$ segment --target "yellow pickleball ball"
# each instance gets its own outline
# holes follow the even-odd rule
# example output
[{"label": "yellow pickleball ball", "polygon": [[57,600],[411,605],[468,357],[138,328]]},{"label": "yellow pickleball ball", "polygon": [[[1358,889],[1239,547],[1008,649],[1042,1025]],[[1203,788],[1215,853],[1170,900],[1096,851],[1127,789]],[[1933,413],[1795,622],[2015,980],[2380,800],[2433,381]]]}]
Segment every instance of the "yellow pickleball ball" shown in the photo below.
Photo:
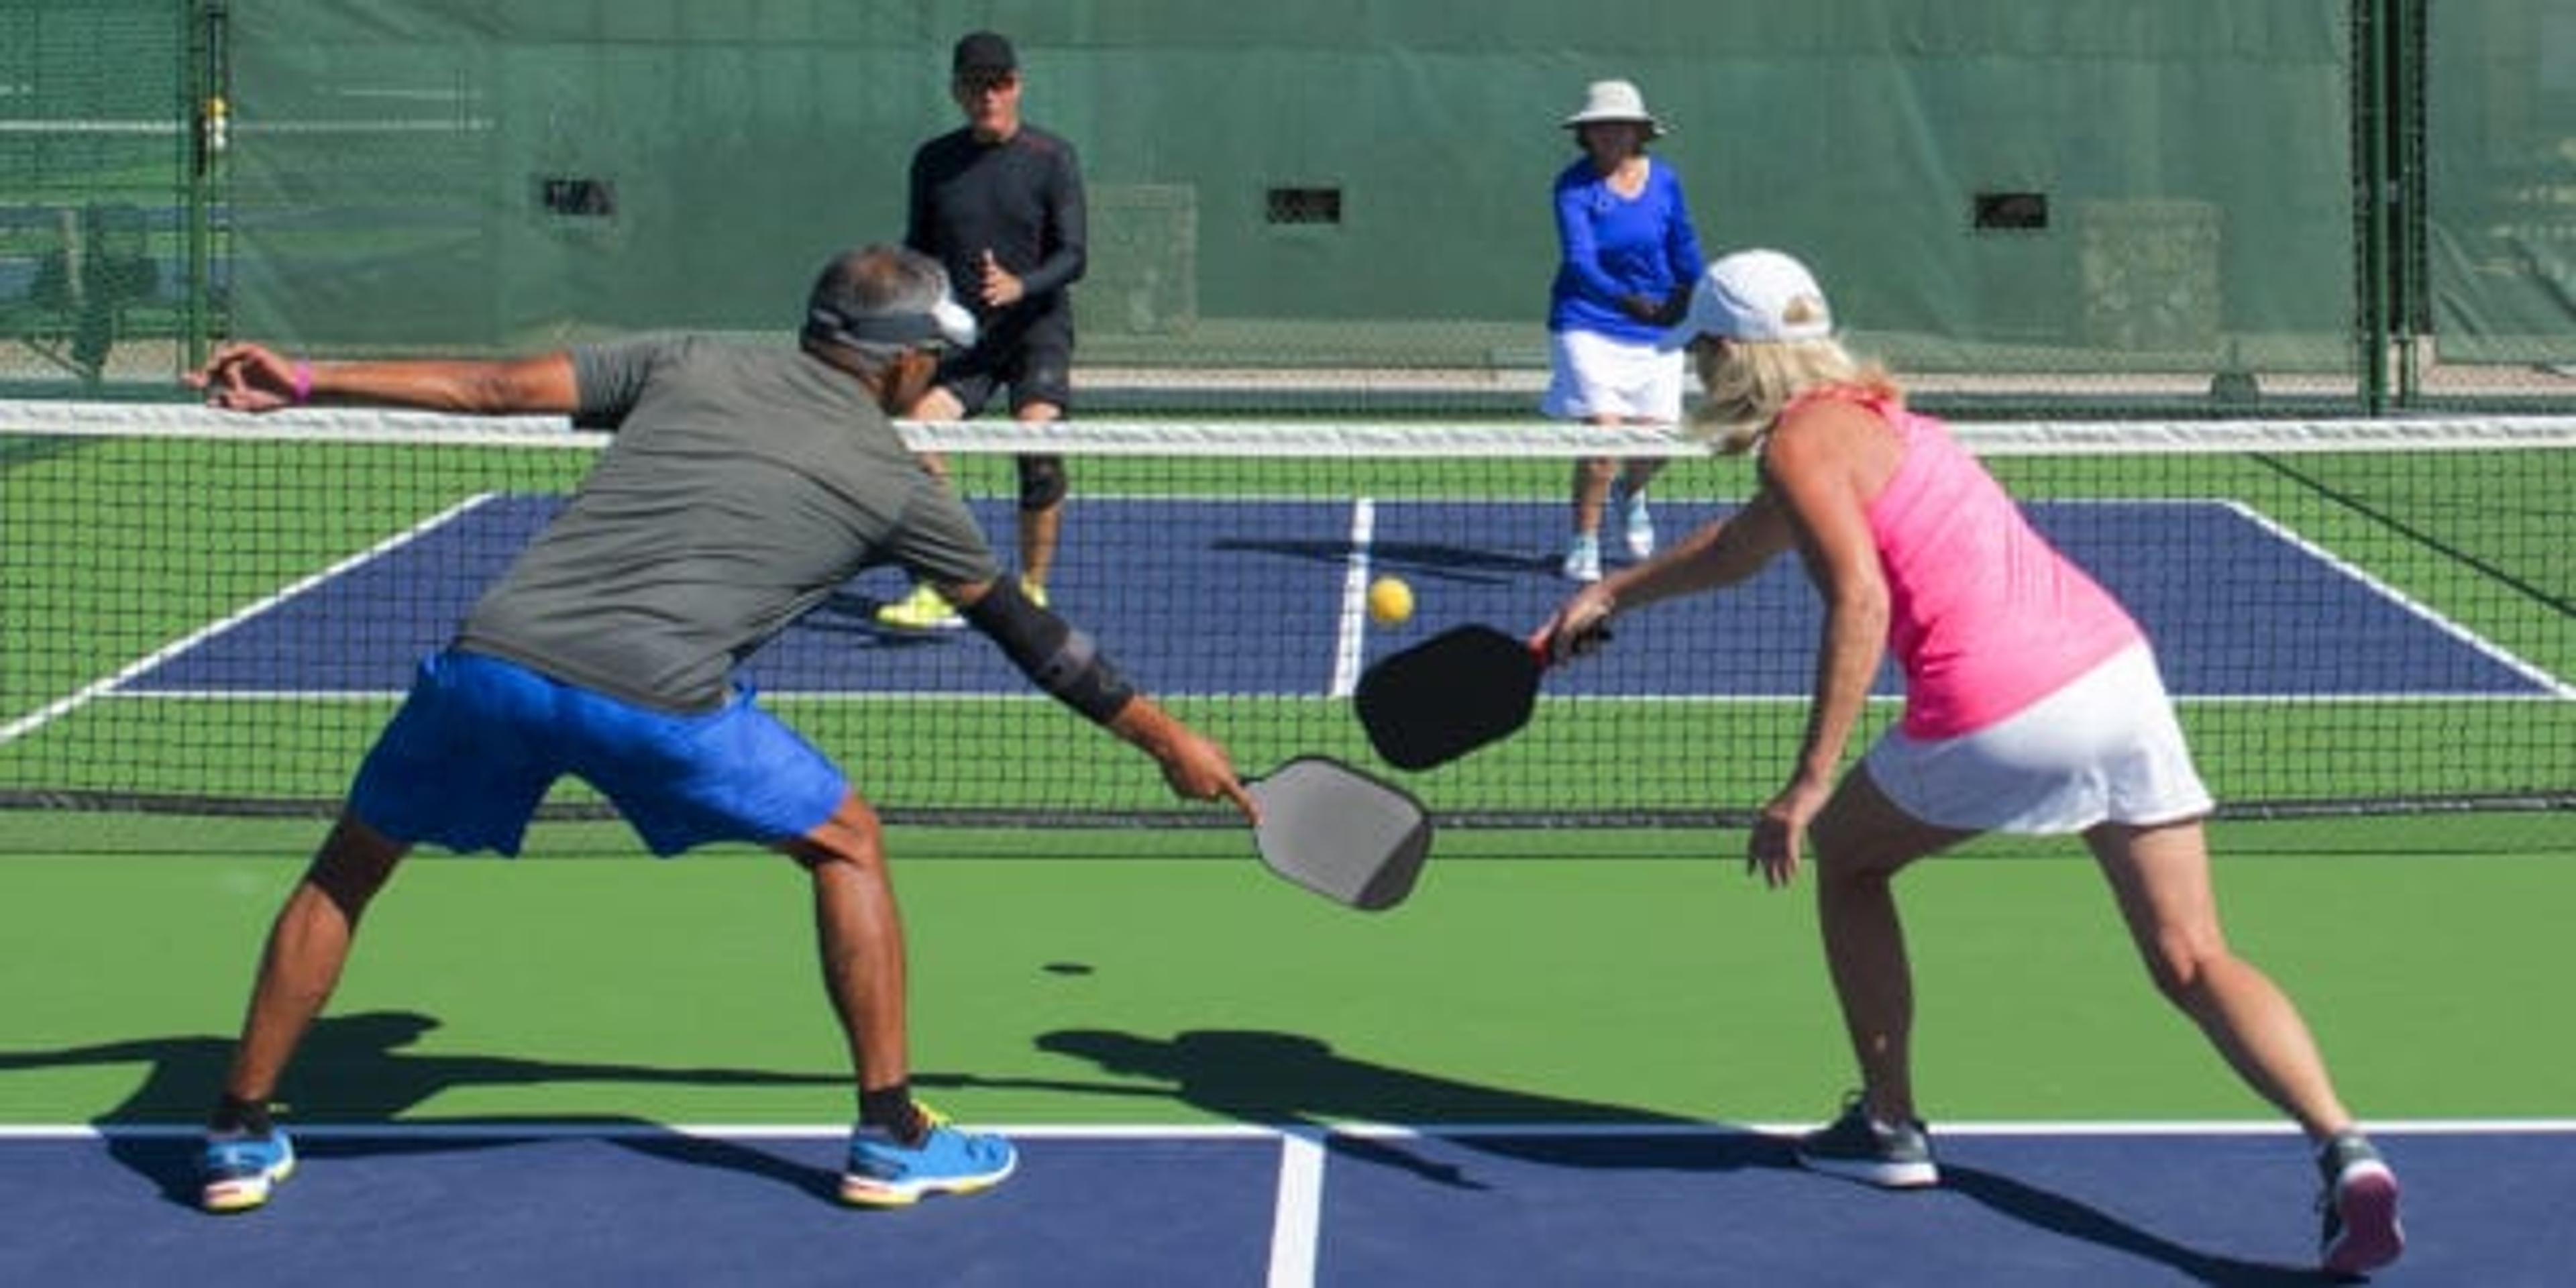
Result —
[{"label": "yellow pickleball ball", "polygon": [[1367,595],[1367,609],[1372,620],[1381,625],[1395,625],[1408,621],[1414,610],[1414,596],[1408,584],[1399,578],[1388,576],[1376,579],[1369,588]]}]

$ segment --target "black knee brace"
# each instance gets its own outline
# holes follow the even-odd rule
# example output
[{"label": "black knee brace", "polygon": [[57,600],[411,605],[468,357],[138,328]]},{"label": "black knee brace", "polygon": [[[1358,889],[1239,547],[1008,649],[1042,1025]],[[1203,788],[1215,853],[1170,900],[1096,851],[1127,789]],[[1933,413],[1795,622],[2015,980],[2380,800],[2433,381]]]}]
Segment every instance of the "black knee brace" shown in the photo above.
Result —
[{"label": "black knee brace", "polygon": [[1063,500],[1069,489],[1068,476],[1063,457],[1054,455],[1024,455],[1016,458],[1019,483],[1019,509],[1024,512],[1037,512],[1051,509]]}]

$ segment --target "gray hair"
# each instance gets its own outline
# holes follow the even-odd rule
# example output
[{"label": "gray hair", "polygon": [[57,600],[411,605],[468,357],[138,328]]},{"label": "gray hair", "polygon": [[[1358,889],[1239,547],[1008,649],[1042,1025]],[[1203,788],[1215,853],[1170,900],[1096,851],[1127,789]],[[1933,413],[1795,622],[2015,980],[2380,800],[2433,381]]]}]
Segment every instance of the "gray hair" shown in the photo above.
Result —
[{"label": "gray hair", "polygon": [[806,346],[833,345],[852,353],[864,371],[879,371],[906,351],[937,342],[971,345],[974,331],[972,319],[950,298],[948,276],[937,260],[904,247],[874,244],[840,253],[824,266],[809,293],[801,335]]}]

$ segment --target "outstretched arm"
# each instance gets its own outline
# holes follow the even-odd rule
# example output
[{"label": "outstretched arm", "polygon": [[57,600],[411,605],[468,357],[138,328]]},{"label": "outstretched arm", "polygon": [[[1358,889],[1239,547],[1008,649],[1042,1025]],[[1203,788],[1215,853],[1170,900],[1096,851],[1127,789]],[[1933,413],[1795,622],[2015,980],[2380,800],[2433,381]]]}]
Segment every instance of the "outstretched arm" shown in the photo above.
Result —
[{"label": "outstretched arm", "polygon": [[578,389],[570,354],[561,352],[510,360],[410,360],[319,363],[288,359],[257,343],[230,343],[219,348],[203,367],[185,377],[188,384],[204,392],[208,404],[232,410],[258,412],[323,401],[481,414],[570,414],[577,410]]},{"label": "outstretched arm", "polygon": [[990,638],[1033,683],[1079,713],[1155,758],[1174,793],[1188,799],[1229,801],[1249,819],[1257,819],[1257,809],[1222,747],[1195,731],[1128,684],[1085,632],[1027,598],[1014,579],[1006,577],[973,584],[940,586],[940,593],[956,605],[967,621]]},{"label": "outstretched arm", "polygon": [[1620,571],[1571,595],[1534,638],[1557,661],[1589,650],[1613,614],[1674,597],[1730,586],[1752,577],[1792,543],[1792,530],[1768,488],[1763,490],[1733,516],[1706,524],[1653,558]]}]

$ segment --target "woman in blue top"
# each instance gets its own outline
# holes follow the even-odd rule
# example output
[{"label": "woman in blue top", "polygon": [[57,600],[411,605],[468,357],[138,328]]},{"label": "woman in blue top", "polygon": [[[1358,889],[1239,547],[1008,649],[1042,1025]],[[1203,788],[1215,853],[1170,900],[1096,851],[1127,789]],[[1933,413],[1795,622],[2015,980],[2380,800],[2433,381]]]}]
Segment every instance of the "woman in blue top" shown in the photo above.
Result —
[{"label": "woman in blue top", "polygon": [[[1561,261],[1552,286],[1549,318],[1552,379],[1541,406],[1545,415],[1603,425],[1676,422],[1680,418],[1684,356],[1658,347],[1665,329],[1677,319],[1705,266],[1678,177],[1646,154],[1646,143],[1663,132],[1632,82],[1609,80],[1590,84],[1582,108],[1565,120],[1586,154],[1557,175],[1553,191]],[[1635,459],[1622,472],[1608,457],[1578,460],[1573,479],[1573,536],[1562,568],[1566,578],[1588,582],[1601,579],[1599,529],[1615,476],[1620,484],[1625,544],[1634,558],[1651,554],[1655,539],[1643,492],[1662,460]]]}]

